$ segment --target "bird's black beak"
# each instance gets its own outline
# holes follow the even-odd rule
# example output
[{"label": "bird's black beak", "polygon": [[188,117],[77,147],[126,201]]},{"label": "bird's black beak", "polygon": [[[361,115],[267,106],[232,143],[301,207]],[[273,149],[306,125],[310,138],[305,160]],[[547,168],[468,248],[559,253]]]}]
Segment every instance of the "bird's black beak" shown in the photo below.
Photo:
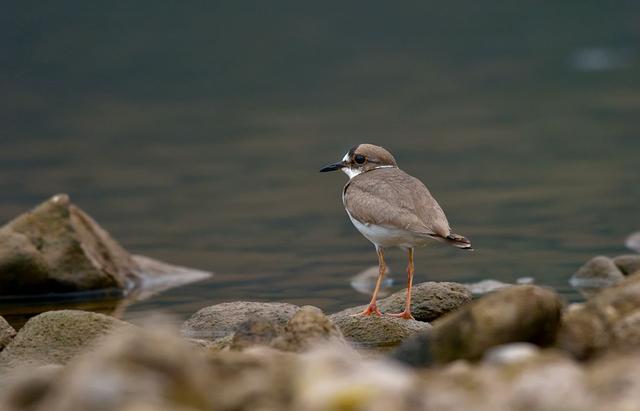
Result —
[{"label": "bird's black beak", "polygon": [[346,165],[342,162],[339,162],[335,163],[327,165],[320,170],[320,172],[327,172],[334,171],[342,169]]}]

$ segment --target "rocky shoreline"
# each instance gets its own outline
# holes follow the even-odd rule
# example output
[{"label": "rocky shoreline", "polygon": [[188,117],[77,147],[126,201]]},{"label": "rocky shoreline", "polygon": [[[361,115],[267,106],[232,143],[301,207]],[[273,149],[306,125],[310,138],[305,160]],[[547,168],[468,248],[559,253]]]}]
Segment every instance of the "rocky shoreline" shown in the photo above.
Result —
[{"label": "rocky shoreline", "polygon": [[[29,319],[17,332],[0,316],[0,411],[138,411],[255,410],[368,411],[459,410],[622,411],[638,409],[640,398],[640,276],[640,255],[627,255],[614,258],[596,257],[577,272],[573,280],[587,285],[586,302],[568,305],[554,290],[536,285],[485,284],[477,288],[449,282],[428,282],[414,285],[412,300],[413,321],[387,316],[355,317],[361,306],[326,315],[318,307],[271,302],[236,301],[213,305],[197,311],[178,328],[162,317],[148,317],[141,327],[100,313],[77,310],[46,311]],[[175,267],[141,257],[133,258],[86,216],[74,222],[79,213],[66,198],[55,197],[32,212],[0,229],[0,273],[5,283],[19,275],[32,284],[64,284],[74,288],[113,276],[107,283],[127,291],[127,278],[143,290],[145,277],[166,285],[162,280],[182,273],[188,278],[199,271]],[[96,277],[74,283],[66,282],[58,263],[68,263],[62,250],[76,257],[66,269]],[[399,312],[405,289],[378,301],[382,312]],[[156,275],[140,274],[143,265]],[[17,292],[15,288],[0,288],[5,294]]]},{"label": "rocky shoreline", "polygon": [[[533,285],[517,285],[500,289],[473,301],[463,285],[451,283],[423,283],[416,287],[415,304],[430,313],[441,313],[429,322],[385,317],[351,317],[357,307],[327,316],[317,307],[278,303],[228,302],[201,309],[176,330],[161,319],[150,318],[146,326],[136,326],[102,314],[73,310],[50,311],[31,318],[17,333],[5,322],[0,321],[0,340],[4,348],[0,352],[0,410],[35,410],[431,410],[627,410],[629,404],[638,404],[640,383],[637,363],[640,353],[640,272],[626,276],[620,284],[604,289],[583,304],[567,306],[553,290]],[[393,294],[383,303],[392,305]]]}]

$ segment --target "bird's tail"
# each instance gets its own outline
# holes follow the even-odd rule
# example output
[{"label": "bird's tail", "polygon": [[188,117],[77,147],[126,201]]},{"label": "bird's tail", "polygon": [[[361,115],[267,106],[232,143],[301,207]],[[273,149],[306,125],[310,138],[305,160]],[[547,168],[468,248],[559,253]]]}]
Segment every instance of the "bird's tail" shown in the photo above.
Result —
[{"label": "bird's tail", "polygon": [[458,248],[471,251],[473,250],[470,240],[469,240],[464,236],[452,233],[445,237],[437,236],[433,236],[438,240]]}]

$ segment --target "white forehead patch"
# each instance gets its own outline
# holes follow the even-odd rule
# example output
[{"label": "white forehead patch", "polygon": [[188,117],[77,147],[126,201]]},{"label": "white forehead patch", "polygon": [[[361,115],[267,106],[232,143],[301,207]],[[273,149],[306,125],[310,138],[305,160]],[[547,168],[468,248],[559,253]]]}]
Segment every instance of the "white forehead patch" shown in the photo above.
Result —
[{"label": "white forehead patch", "polygon": [[[342,170],[344,173],[348,175],[349,179],[351,179],[358,175],[362,173],[362,170],[360,169],[345,167],[343,167]],[[349,153],[347,152],[343,158],[342,161],[346,163],[348,163],[350,159],[349,157]]]}]

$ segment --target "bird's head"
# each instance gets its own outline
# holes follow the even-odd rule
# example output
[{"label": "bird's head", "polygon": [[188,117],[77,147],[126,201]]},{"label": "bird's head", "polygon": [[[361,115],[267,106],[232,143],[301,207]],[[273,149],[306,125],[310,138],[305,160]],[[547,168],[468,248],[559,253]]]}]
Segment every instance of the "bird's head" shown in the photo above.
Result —
[{"label": "bird's head", "polygon": [[391,153],[382,147],[370,144],[360,144],[351,148],[345,155],[342,160],[336,163],[330,164],[322,168],[319,172],[325,172],[341,170],[347,174],[350,179],[358,175],[371,170],[380,168],[397,167],[397,163]]}]

